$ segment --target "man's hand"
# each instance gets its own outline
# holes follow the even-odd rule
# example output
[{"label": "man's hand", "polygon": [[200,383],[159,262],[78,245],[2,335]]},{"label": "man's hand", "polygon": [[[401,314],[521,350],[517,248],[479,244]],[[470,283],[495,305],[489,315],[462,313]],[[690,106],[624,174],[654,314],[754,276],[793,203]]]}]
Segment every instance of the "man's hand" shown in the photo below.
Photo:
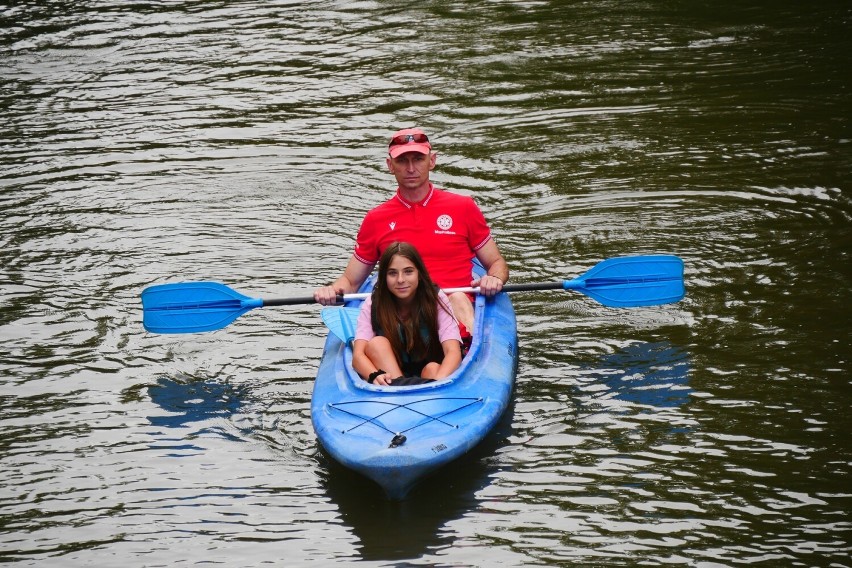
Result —
[{"label": "man's hand", "polygon": [[492,297],[501,291],[503,287],[503,280],[495,276],[486,275],[479,279],[472,282],[473,287],[479,287],[481,294],[487,297]]},{"label": "man's hand", "polygon": [[337,304],[337,297],[349,293],[356,292],[370,274],[373,268],[374,264],[365,264],[357,260],[353,255],[348,262],[347,267],[342,275],[329,285],[317,288],[313,294],[315,301],[323,305],[333,305]]},{"label": "man's hand", "polygon": [[343,294],[343,290],[337,290],[331,285],[318,288],[314,291],[314,298],[316,302],[326,306],[329,306],[337,304],[337,296]]}]

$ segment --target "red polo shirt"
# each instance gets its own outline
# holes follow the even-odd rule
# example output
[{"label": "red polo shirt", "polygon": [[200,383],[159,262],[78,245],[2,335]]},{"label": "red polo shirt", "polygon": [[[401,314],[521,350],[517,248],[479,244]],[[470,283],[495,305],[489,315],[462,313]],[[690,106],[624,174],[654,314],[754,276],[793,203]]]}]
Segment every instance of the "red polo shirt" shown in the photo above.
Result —
[{"label": "red polo shirt", "polygon": [[395,241],[405,241],[415,246],[421,255],[433,281],[441,288],[469,286],[472,279],[470,262],[476,251],[486,244],[491,237],[491,231],[482,213],[472,198],[440,190],[430,184],[431,190],[425,199],[418,203],[411,203],[402,198],[398,189],[395,196],[367,213],[358,232],[354,254],[357,259],[365,264],[372,265],[376,264],[385,248]]}]

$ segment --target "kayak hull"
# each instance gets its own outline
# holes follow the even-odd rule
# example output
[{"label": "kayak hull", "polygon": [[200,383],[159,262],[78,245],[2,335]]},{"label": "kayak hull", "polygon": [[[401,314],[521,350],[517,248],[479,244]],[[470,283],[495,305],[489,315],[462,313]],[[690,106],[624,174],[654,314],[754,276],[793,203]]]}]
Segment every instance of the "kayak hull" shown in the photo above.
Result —
[{"label": "kayak hull", "polygon": [[518,361],[516,321],[513,307],[507,294],[502,293],[492,298],[476,297],[475,335],[469,351],[458,370],[448,378],[424,385],[393,387],[371,385],[362,380],[351,368],[352,349],[331,332],[327,338],[312,397],[311,418],[319,442],[329,455],[343,465],[375,481],[391,500],[402,500],[420,480],[471,450],[493,429],[507,408],[513,390]]}]

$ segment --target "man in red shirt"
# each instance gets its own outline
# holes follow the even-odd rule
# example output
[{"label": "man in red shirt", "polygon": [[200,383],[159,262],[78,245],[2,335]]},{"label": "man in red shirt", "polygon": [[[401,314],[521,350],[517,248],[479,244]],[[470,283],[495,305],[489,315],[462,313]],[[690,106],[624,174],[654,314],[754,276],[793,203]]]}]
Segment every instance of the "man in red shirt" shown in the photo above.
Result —
[{"label": "man in red shirt", "polygon": [[[435,168],[437,154],[433,152],[427,136],[418,128],[398,130],[391,138],[387,166],[398,182],[397,192],[392,198],[368,212],[359,229],[354,252],[343,274],[330,285],[316,289],[314,295],[317,302],[326,305],[334,304],[337,295],[355,292],[369,275],[386,247],[394,241],[407,241],[418,249],[432,278],[441,288],[479,286],[483,295],[492,296],[500,292],[509,275],[508,267],[491,235],[487,222],[473,199],[435,188],[429,179],[430,171]],[[455,315],[469,331],[473,325],[473,307],[467,294],[458,293],[449,295]],[[475,256],[488,271],[481,279],[471,281],[471,259]]]}]

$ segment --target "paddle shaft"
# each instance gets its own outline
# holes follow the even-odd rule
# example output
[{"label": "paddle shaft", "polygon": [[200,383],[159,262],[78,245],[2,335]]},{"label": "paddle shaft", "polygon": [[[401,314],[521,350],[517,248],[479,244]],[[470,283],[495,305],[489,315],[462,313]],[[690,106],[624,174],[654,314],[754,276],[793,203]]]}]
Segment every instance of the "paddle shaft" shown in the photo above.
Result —
[{"label": "paddle shaft", "polygon": [[[505,284],[501,290],[504,292],[540,291],[545,290],[561,290],[577,288],[595,288],[595,280],[583,282],[569,280],[544,283]],[[262,305],[267,307],[315,303],[314,296],[274,299],[264,299]],[[643,278],[645,279],[614,278],[610,279],[600,279],[601,285],[609,286],[622,284],[629,285],[634,283],[654,281],[654,279]],[[370,296],[370,293],[352,293],[337,296],[337,303],[341,304],[348,301],[363,300]],[[447,295],[460,292],[476,294],[480,292],[480,287],[460,287],[442,289]],[[669,277],[662,280],[670,280]]]},{"label": "paddle shaft", "polygon": [[[545,283],[511,284],[503,285],[502,292],[511,292],[564,289],[564,281]],[[311,304],[316,302],[313,296],[303,296],[303,297],[263,299],[262,306],[267,307],[306,304]],[[352,293],[337,296],[337,303],[340,304],[350,301],[363,300],[370,296],[370,293]],[[461,287],[457,288],[447,288],[442,290],[448,295],[456,292],[476,294],[480,292],[479,287]]]}]

